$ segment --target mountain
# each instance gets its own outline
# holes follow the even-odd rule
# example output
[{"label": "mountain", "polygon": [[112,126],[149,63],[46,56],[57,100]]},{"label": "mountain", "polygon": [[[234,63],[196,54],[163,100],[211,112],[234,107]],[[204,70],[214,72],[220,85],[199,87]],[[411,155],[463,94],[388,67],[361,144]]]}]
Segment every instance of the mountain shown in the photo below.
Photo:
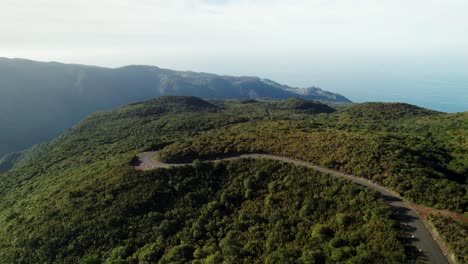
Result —
[{"label": "mountain", "polygon": [[[395,222],[398,217],[376,193],[345,180],[332,178],[313,170],[269,160],[235,160],[212,164],[194,161],[193,166],[139,172],[132,167],[136,155],[144,151],[159,150],[161,159],[169,160],[206,158],[253,152],[274,154],[312,162],[330,168],[354,174],[381,184],[411,201],[463,213],[467,211],[467,146],[459,143],[467,140],[467,113],[447,114],[435,112],[408,105],[379,103],[358,104],[346,109],[336,111],[319,102],[301,99],[268,101],[246,100],[207,100],[185,97],[161,97],[110,110],[95,112],[51,142],[9,157],[5,162],[14,163],[13,169],[0,175],[0,263],[213,263],[229,262],[236,263],[286,263],[296,259],[301,263],[370,263],[377,262],[414,263],[418,254],[412,254],[410,233]],[[457,245],[463,245],[466,238],[456,233]],[[441,221],[437,223],[444,230],[449,227]],[[363,113],[371,117],[366,122]],[[456,253],[463,256],[463,248]]]},{"label": "mountain", "polygon": [[[200,163],[190,166],[150,171],[137,171],[129,164],[139,152],[159,149],[200,136],[227,132],[241,124],[247,129],[238,135],[242,139],[249,131],[271,125],[264,133],[276,133],[280,138],[284,131],[300,129],[310,133],[307,123],[318,115],[328,115],[335,111],[320,103],[299,99],[270,102],[250,100],[204,100],[192,97],[161,97],[111,110],[95,112],[51,142],[27,152],[28,158],[14,169],[0,176],[0,263],[191,263],[286,263],[299,258],[302,263],[319,262],[342,262],[361,263],[386,260],[399,263],[411,262],[411,247],[396,225],[393,214],[387,203],[378,197],[377,193],[343,179],[333,178],[313,170],[269,160],[233,160],[216,164]],[[226,144],[226,151],[236,146]],[[296,145],[303,145],[305,141],[297,141]]]},{"label": "mountain", "polygon": [[[268,101],[246,100],[203,100],[199,98],[168,96],[126,105],[117,109],[95,112],[49,143],[31,149],[7,160],[16,167],[0,176],[0,263],[197,263],[287,263],[296,260],[301,263],[412,263],[416,262],[409,231],[396,223],[398,217],[377,193],[342,179],[336,179],[310,169],[270,160],[233,160],[213,164],[194,161],[193,165],[148,171],[137,171],[132,165],[140,152],[158,150],[162,159],[170,160],[214,158],[242,153],[267,153],[302,160],[369,179],[398,193],[410,201],[463,213],[468,211],[467,150],[468,113],[447,114],[435,112],[408,105],[380,103],[358,104],[346,109],[336,111],[319,102],[300,99]],[[453,239],[459,245],[465,245],[464,228]],[[463,257],[465,248],[461,247],[456,255]],[[444,231],[450,226],[437,222]],[[367,122],[363,114],[371,116]]]},{"label": "mountain", "polygon": [[269,98],[278,99],[296,97],[334,102],[351,102],[343,96],[327,92],[317,88],[311,93],[295,93],[296,89],[267,80],[256,77],[243,77],[221,76],[215,74],[173,71],[152,66],[128,66],[114,69],[101,67],[59,63],[53,62],[39,62],[21,59],[12,59],[0,58],[0,158],[3,154],[24,149],[34,144],[52,139],[92,112],[99,110],[109,109],[129,103],[140,101],[164,95],[189,95],[212,99],[251,98]]}]

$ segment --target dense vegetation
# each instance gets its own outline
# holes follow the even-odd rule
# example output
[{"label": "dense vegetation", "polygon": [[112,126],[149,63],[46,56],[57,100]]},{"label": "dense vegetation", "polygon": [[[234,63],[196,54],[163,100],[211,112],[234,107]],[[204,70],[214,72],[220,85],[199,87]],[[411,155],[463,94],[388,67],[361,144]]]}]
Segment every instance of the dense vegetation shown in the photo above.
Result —
[{"label": "dense vegetation", "polygon": [[450,250],[455,256],[458,263],[468,263],[468,224],[459,222],[450,218],[439,215],[430,215],[429,218],[430,222],[434,225],[438,232],[442,237],[448,245]]},{"label": "dense vegetation", "polygon": [[0,157],[7,153],[22,150],[32,145],[55,138],[90,113],[98,110],[109,109],[126,104],[149,99],[162,95],[190,95],[206,98],[261,98],[265,97],[278,99],[283,98],[298,97],[331,101],[350,102],[345,97],[315,88],[299,90],[267,80],[263,80],[256,77],[240,77],[220,76],[212,74],[174,71],[151,66],[130,66],[114,69],[81,65],[64,64],[52,62],[48,63],[25,60],[0,58]]},{"label": "dense vegetation", "polygon": [[[393,187],[414,200],[462,211],[466,208],[466,185],[463,176],[465,154],[464,147],[466,116],[429,113],[391,118],[381,117],[389,123],[375,121],[376,127],[356,126],[338,117],[348,110],[335,111],[320,103],[295,99],[267,102],[251,100],[237,101],[205,101],[192,97],[164,97],[112,110],[94,113],[52,142],[23,153],[15,159],[13,169],[0,175],[0,263],[68,263],[133,262],[184,262],[189,259],[212,264],[222,260],[233,262],[288,262],[292,259],[305,263],[334,263],[346,260],[352,263],[388,263],[411,262],[411,248],[398,232],[387,205],[374,194],[342,180],[334,179],[310,170],[272,161],[239,160],[215,165],[195,162],[194,166],[144,172],[134,171],[128,163],[141,151],[162,149],[169,156],[192,159],[219,153],[264,152],[278,153],[313,161],[329,167],[372,178]],[[399,126],[404,132],[399,133],[392,126]],[[422,136],[427,130],[432,134]],[[444,195],[445,201],[436,196]]]},{"label": "dense vegetation", "polygon": [[126,167],[68,189],[53,210],[49,208],[36,219],[21,219],[37,223],[32,230],[24,225],[19,230],[9,225],[5,228],[18,237],[14,247],[3,245],[2,260],[8,262],[41,263],[46,262],[69,263],[96,260],[117,263],[137,262],[144,263],[186,263],[193,260],[197,263],[219,263],[224,260],[230,263],[334,263],[346,261],[353,263],[375,262],[382,263],[403,263],[409,261],[404,251],[412,250],[399,235],[388,206],[377,194],[358,187],[354,184],[309,170],[271,161],[240,160],[221,164],[197,164],[193,167],[166,169],[147,172],[137,172]]},{"label": "dense vegetation", "polygon": [[[194,97],[162,97],[145,102],[133,104],[113,111],[97,112],[78,124],[72,129],[50,143],[27,152],[19,158],[20,163],[11,171],[0,175],[0,257],[7,263],[14,259],[25,262],[35,259],[52,259],[68,244],[65,230],[81,233],[83,226],[76,224],[81,222],[99,226],[106,232],[113,233],[113,225],[108,225],[107,219],[94,215],[94,220],[102,224],[94,222],[87,223],[87,215],[92,214],[93,206],[98,206],[102,201],[96,198],[95,188],[114,188],[120,184],[111,177],[121,177],[122,181],[127,177],[122,175],[126,170],[129,174],[128,164],[135,154],[148,149],[156,149],[181,138],[185,138],[217,128],[250,121],[263,120],[282,115],[301,118],[304,110],[289,109],[285,107],[267,113],[266,109],[270,107],[270,103],[254,102],[216,102],[210,103]],[[75,211],[70,199],[76,196],[83,197],[86,202],[80,203],[86,211]],[[84,247],[86,243],[95,243],[91,241],[75,242]],[[75,258],[89,251],[80,252],[73,253]],[[108,202],[112,200],[111,196],[107,196]],[[121,196],[126,197],[124,189]],[[113,217],[119,217],[117,212]],[[75,250],[70,246],[69,251]],[[98,214],[99,210],[93,213]]]},{"label": "dense vegetation", "polygon": [[48,151],[47,144],[37,144],[26,150],[17,152],[13,152],[3,156],[0,160],[0,173],[13,169],[29,162],[33,160],[40,155],[44,154]]},{"label": "dense vegetation", "polygon": [[366,132],[371,133],[380,132],[384,132],[401,135],[409,135],[418,137],[429,143],[444,149],[448,152],[450,163],[447,165],[450,170],[462,175],[468,176],[468,112],[449,114],[440,113],[406,104],[398,103],[366,103],[356,105],[331,115],[324,115],[319,118],[313,119],[317,126],[336,128],[340,130]]},{"label": "dense vegetation", "polygon": [[[217,130],[169,145],[159,152],[159,158],[167,162],[189,161],[199,157],[204,158],[234,153],[266,153],[306,160],[323,166],[368,178],[387,186],[413,201],[435,207],[448,209],[463,213],[468,211],[468,180],[467,176],[468,160],[468,113],[454,114],[442,114],[402,104],[400,109],[397,104],[364,104],[331,114],[310,118],[310,122],[294,121],[259,122],[236,125],[229,128]],[[393,110],[396,106],[401,112]]]}]

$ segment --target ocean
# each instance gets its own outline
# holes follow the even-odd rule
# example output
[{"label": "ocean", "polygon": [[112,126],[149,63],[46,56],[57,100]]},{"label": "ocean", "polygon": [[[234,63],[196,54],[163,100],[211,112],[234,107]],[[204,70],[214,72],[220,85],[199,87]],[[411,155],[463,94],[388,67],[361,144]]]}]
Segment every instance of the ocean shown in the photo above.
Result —
[{"label": "ocean", "polygon": [[468,56],[417,55],[406,55],[399,54],[392,56],[388,55],[362,56],[332,55],[334,56],[320,55],[279,57],[275,60],[270,57],[259,61],[252,61],[246,68],[245,61],[243,71],[234,68],[230,69],[240,74],[245,72],[274,80],[288,85],[301,87],[316,86],[325,90],[342,94],[354,102],[403,102],[439,111],[452,113],[468,111]]}]

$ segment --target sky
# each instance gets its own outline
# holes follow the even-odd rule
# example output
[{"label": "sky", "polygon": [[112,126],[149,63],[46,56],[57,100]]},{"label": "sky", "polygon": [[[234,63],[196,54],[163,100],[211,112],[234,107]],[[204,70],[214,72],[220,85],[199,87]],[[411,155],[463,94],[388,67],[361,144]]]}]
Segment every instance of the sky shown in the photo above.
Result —
[{"label": "sky", "polygon": [[468,93],[468,78],[463,78],[464,73],[461,69],[468,68],[468,1],[461,0],[249,0],[74,0],[0,0],[0,57],[15,57],[46,61],[55,61],[115,67],[131,64],[146,64],[181,70],[203,71],[231,75],[255,75],[297,86],[319,86],[325,89],[360,98],[367,97],[361,92],[356,93],[357,89],[369,92],[367,100],[377,99],[371,88],[380,82],[382,76],[391,81],[400,78],[395,84],[400,86],[412,81],[422,80],[437,87],[456,86],[455,90]]}]

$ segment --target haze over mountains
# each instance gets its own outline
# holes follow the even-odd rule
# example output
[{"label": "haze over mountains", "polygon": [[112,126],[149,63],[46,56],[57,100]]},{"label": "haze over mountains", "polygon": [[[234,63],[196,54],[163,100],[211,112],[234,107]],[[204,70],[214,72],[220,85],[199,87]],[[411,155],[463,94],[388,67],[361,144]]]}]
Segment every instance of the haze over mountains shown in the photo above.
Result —
[{"label": "haze over mountains", "polygon": [[10,152],[21,150],[40,142],[52,139],[90,113],[99,110],[108,109],[129,103],[143,100],[163,95],[189,95],[212,99],[251,98],[268,98],[279,99],[296,97],[334,102],[351,102],[343,96],[329,92],[313,87],[301,89],[279,84],[273,81],[261,79],[257,77],[242,77],[222,76],[206,73],[184,72],[174,71],[151,66],[128,66],[114,69],[92,66],[65,64],[53,62],[39,62],[21,59],[12,59],[0,58],[0,121],[2,125],[0,131],[0,156]]}]

